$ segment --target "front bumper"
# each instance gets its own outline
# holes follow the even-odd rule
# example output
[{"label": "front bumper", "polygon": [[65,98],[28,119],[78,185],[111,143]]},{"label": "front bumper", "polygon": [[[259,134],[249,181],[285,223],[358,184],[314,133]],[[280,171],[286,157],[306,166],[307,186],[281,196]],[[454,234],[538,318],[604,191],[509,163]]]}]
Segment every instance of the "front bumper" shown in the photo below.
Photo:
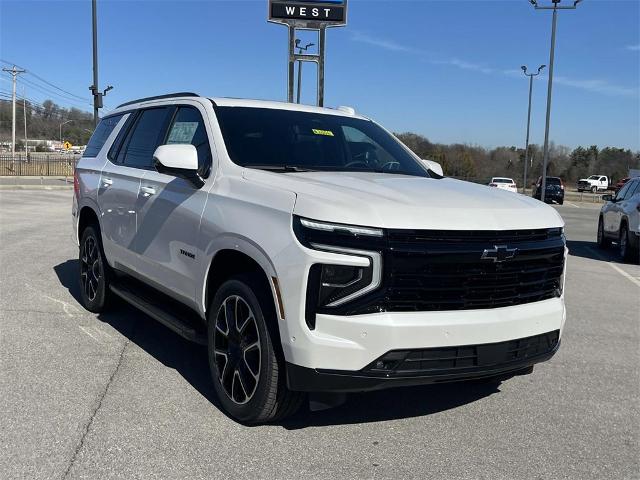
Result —
[{"label": "front bumper", "polygon": [[[376,372],[374,367],[356,371],[327,370],[307,368],[287,363],[287,382],[290,389],[296,391],[319,392],[352,392],[371,391],[399,387],[470,380],[489,377],[509,378],[533,365],[550,359],[558,350],[560,345],[559,332],[555,331],[539,336],[554,338],[553,342],[545,343],[545,347],[534,351],[530,355],[526,355],[526,348],[520,352],[520,358],[505,360],[506,356],[514,356],[512,352],[507,353],[507,346],[518,341],[472,346],[465,349],[484,353],[469,361],[472,365],[458,367],[450,365],[449,359],[422,360],[432,367],[420,372],[412,374],[408,372]],[[445,368],[438,368],[437,364],[445,364]],[[424,356],[428,350],[419,353]],[[394,355],[391,351],[387,356]]]},{"label": "front bumper", "polygon": [[347,316],[320,314],[316,315],[316,328],[312,331],[304,328],[293,342],[286,343],[285,356],[287,361],[296,365],[321,370],[359,371],[390,351],[450,347],[458,346],[488,344],[530,337],[558,330],[562,333],[566,315],[563,297],[526,304],[492,309],[420,312],[387,312]]}]

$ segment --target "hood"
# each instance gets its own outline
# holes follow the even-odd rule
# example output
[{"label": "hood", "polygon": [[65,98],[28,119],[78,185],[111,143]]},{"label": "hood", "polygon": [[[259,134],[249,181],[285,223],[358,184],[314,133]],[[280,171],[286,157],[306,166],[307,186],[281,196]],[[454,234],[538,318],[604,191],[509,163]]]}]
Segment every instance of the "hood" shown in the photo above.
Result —
[{"label": "hood", "polygon": [[526,229],[560,227],[564,225],[562,218],[553,208],[537,200],[505,190],[447,178],[437,179],[390,174],[381,174],[365,172],[327,172],[277,173],[248,169],[243,174],[245,180],[268,183],[272,186],[289,190],[297,194],[294,214],[308,218],[332,222],[386,228],[411,229],[486,230]]}]

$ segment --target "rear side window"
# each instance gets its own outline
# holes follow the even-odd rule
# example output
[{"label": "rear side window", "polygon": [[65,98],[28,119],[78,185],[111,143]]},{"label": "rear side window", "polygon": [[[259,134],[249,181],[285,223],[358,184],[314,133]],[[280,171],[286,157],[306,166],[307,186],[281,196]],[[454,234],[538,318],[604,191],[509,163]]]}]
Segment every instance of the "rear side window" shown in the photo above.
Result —
[{"label": "rear side window", "polygon": [[191,144],[196,148],[198,155],[198,171],[201,177],[206,178],[209,174],[211,168],[212,156],[206,129],[203,118],[197,108],[189,106],[180,106],[169,129],[167,137],[166,144]]},{"label": "rear side window", "polygon": [[96,157],[112,132],[124,115],[125,114],[121,114],[104,118],[100,121],[89,141],[86,147],[84,154],[85,157]]},{"label": "rear side window", "polygon": [[169,112],[168,107],[143,110],[139,116],[135,124],[128,135],[124,146],[120,151],[118,158],[118,162],[130,167],[147,169],[153,167],[153,153],[162,140]]}]

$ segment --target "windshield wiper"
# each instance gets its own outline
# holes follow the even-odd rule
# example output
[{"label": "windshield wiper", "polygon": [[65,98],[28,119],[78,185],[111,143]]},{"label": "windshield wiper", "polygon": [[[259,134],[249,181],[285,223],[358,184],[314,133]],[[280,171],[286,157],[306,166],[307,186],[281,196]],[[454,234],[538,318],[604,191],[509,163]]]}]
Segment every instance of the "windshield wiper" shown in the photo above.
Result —
[{"label": "windshield wiper", "polygon": [[286,172],[284,173],[293,172],[310,172],[315,170],[297,166],[283,165],[255,165],[251,164],[249,165],[244,165],[245,168],[261,169],[263,170],[277,172]]}]

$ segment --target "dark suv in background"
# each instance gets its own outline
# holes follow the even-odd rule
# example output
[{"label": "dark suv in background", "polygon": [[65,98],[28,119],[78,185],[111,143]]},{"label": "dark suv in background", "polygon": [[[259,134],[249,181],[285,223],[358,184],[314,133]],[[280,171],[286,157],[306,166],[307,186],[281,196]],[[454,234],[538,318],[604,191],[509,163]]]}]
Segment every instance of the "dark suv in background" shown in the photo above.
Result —
[{"label": "dark suv in background", "polygon": [[[565,187],[561,178],[557,177],[551,177],[547,176],[546,181],[545,202],[548,203],[554,201],[560,205],[564,203]],[[539,200],[541,199],[542,181],[542,177],[539,177],[535,185],[533,193],[533,197]]]}]

